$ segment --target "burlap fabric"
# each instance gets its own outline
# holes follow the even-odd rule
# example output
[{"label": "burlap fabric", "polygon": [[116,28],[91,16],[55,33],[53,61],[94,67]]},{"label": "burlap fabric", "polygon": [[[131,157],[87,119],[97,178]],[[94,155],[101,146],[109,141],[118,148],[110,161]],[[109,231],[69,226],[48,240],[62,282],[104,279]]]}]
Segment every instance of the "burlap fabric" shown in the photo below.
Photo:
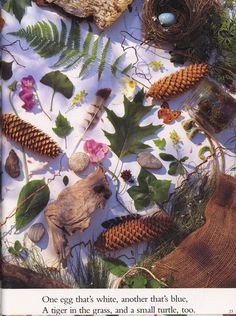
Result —
[{"label": "burlap fabric", "polygon": [[216,191],[208,203],[205,211],[206,223],[199,229],[190,235],[172,252],[164,258],[156,262],[153,268],[153,272],[159,279],[163,278],[166,279],[171,276],[174,277],[174,282],[173,287],[180,288],[201,288],[236,287],[236,178],[222,174],[220,174],[218,178]]}]

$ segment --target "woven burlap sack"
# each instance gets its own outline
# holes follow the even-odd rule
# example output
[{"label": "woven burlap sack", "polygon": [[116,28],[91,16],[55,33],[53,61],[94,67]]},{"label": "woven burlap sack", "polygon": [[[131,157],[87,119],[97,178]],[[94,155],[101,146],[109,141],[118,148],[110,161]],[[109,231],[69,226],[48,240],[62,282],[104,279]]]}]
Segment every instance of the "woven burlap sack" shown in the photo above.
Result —
[{"label": "woven burlap sack", "polygon": [[199,229],[190,235],[172,252],[161,260],[157,261],[154,265],[153,272],[159,279],[173,277],[174,279],[173,287],[180,288],[199,288],[236,287],[236,194],[236,178],[224,174],[220,174],[217,181],[217,187],[212,197],[208,203],[205,211],[206,223]]}]

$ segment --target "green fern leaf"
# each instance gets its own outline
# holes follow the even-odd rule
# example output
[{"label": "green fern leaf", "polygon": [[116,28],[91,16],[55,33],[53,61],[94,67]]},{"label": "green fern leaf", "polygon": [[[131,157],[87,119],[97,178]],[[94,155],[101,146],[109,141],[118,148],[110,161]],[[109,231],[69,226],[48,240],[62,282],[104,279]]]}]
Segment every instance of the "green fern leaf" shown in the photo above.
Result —
[{"label": "green fern leaf", "polygon": [[89,23],[89,28],[88,33],[84,42],[82,52],[82,56],[87,56],[89,52],[90,46],[92,39],[93,35],[93,31],[91,26]]},{"label": "green fern leaf", "polygon": [[82,77],[85,73],[89,66],[93,63],[94,63],[97,57],[99,42],[99,36],[95,41],[93,45],[92,52],[91,58],[90,56],[84,63],[80,72],[79,77]]},{"label": "green fern leaf", "polygon": [[72,20],[71,27],[68,37],[67,44],[66,46],[69,48],[71,48],[79,50],[80,48],[80,27],[78,23],[74,20]]},{"label": "green fern leaf", "polygon": [[111,66],[111,72],[114,77],[116,77],[116,72],[117,74],[118,67],[117,67],[121,60],[125,55],[126,54],[123,54],[119,56]]},{"label": "green fern leaf", "polygon": [[110,44],[110,39],[108,39],[103,49],[101,56],[101,58],[98,69],[98,80],[100,79],[105,68],[106,60],[107,55],[109,46]]},{"label": "green fern leaf", "polygon": [[127,74],[129,70],[133,67],[133,64],[132,63],[130,64],[121,71],[122,74]]},{"label": "green fern leaf", "polygon": [[60,43],[60,47],[65,47],[66,40],[67,30],[66,24],[65,24],[63,20],[61,20],[61,30]]}]

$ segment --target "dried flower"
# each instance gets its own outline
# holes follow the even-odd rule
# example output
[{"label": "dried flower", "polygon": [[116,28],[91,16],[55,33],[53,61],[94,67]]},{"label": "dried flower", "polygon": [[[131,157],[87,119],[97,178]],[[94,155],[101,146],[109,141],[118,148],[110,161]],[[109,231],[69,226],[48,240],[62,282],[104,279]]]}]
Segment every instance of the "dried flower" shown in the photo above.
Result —
[{"label": "dried flower", "polygon": [[35,82],[34,78],[30,75],[27,77],[23,77],[21,80],[21,86],[22,90],[24,88],[32,89],[35,84]]},{"label": "dried flower", "polygon": [[133,99],[134,95],[135,95],[136,87],[136,83],[132,78],[124,77],[120,79],[121,87],[122,85],[121,92],[129,99]]},{"label": "dried flower", "polygon": [[127,182],[128,180],[129,182],[132,178],[132,174],[130,170],[124,170],[123,172],[122,170],[121,177],[122,179]]},{"label": "dried flower", "polygon": [[97,143],[94,139],[90,139],[90,140],[85,141],[84,146],[84,150],[89,156],[90,160],[92,163],[96,163],[102,161],[105,157],[107,154],[109,150],[108,146],[102,143]]},{"label": "dried flower", "polygon": [[85,90],[81,90],[81,91],[72,97],[71,102],[66,112],[67,112],[71,110],[75,107],[80,107],[86,96],[88,95],[86,91]]},{"label": "dried flower", "polygon": [[180,139],[180,137],[174,129],[171,133],[170,131],[170,138],[173,144],[176,145],[179,143]]}]

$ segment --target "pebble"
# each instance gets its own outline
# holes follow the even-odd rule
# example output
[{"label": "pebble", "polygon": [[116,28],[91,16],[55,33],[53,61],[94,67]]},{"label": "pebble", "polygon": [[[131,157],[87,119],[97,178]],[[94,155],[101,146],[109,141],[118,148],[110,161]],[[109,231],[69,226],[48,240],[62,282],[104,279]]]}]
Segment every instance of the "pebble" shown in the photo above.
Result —
[{"label": "pebble", "polygon": [[78,153],[74,153],[69,159],[69,168],[76,173],[84,171],[89,165],[90,161],[89,157],[86,153],[80,152],[76,152]]},{"label": "pebble", "polygon": [[176,16],[172,13],[163,13],[158,16],[159,21],[162,26],[170,26],[176,23]]},{"label": "pebble", "polygon": [[161,161],[152,154],[147,152],[140,152],[137,157],[137,161],[141,167],[149,169],[160,169],[162,168],[162,164]]},{"label": "pebble", "polygon": [[28,232],[28,236],[31,241],[35,243],[37,243],[42,239],[44,235],[46,230],[45,229],[44,225],[41,223],[37,223],[33,225],[32,225],[29,230]]},{"label": "pebble", "polygon": [[8,157],[7,157],[5,165],[5,169],[9,176],[13,177],[11,178],[16,178],[20,176],[20,162],[18,157],[15,151],[12,149],[9,153]]}]

